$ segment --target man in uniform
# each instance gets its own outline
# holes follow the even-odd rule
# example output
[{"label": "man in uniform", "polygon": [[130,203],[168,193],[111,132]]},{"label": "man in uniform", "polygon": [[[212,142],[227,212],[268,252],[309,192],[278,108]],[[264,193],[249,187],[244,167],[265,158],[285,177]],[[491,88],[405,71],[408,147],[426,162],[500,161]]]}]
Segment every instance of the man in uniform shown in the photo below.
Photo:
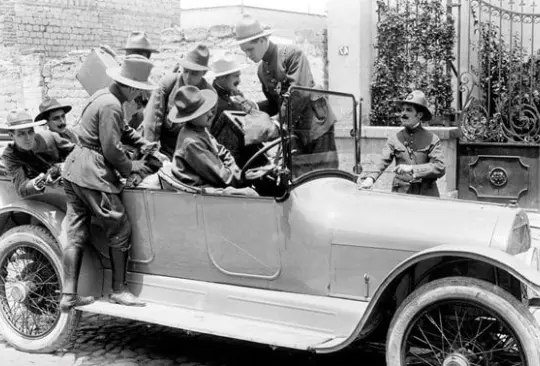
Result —
[{"label": "man in uniform", "polygon": [[62,137],[76,144],[78,140],[76,133],[71,128],[67,127],[66,116],[72,109],[71,105],[61,104],[54,98],[47,98],[39,105],[39,114],[35,117],[34,121],[46,120],[47,125],[50,131],[58,133]]},{"label": "man in uniform", "polygon": [[422,122],[431,120],[432,115],[428,107],[427,101],[422,91],[416,90],[408,95],[405,100],[396,101],[401,105],[401,120],[403,129],[388,138],[376,167],[376,171],[368,175],[360,184],[360,189],[370,189],[374,183],[392,162],[396,162],[395,175],[393,182],[392,191],[410,194],[439,197],[436,180],[444,176],[446,168],[443,157],[443,152],[440,140],[437,136],[423,128]]},{"label": "man in uniform", "polygon": [[[125,55],[136,54],[146,57],[150,60],[152,53],[159,53],[159,51],[153,47],[146,33],[142,31],[133,31],[128,39],[125,47],[119,50],[125,50]],[[140,95],[131,103],[130,109],[136,111],[131,114],[131,118],[129,118],[128,125],[137,130],[141,125],[144,118],[144,109],[149,101],[150,95],[150,91],[142,91]]]},{"label": "man in uniform", "polygon": [[[275,44],[269,40],[270,31],[263,29],[260,22],[248,15],[244,15],[236,26],[236,40],[246,55],[255,63],[261,62],[258,69],[258,77],[262,85],[262,89],[267,100],[259,103],[260,110],[265,112],[272,116],[279,114],[281,118],[288,119],[287,113],[287,107],[283,97],[290,87],[295,86],[314,88],[315,85],[307,57],[300,48],[290,45]],[[312,107],[314,103],[320,103],[321,98],[326,101],[325,97],[316,97],[310,93],[296,91],[290,96],[291,114],[291,126],[296,137],[292,142],[292,149],[299,155],[293,159],[293,175],[298,176],[313,169],[338,168],[338,163],[334,134],[335,115],[330,111],[326,116],[316,116],[313,112]]]},{"label": "man in uniform", "polygon": [[33,121],[32,116],[23,110],[9,112],[7,122],[0,130],[8,132],[13,141],[3,150],[2,161],[8,174],[11,178],[17,193],[22,197],[43,193],[48,185],[55,182],[61,177],[62,163],[74,147],[73,143],[55,133],[45,130],[36,132],[33,127],[45,124],[45,121]]},{"label": "man in uniform", "polygon": [[183,69],[182,73],[173,73],[165,75],[160,81],[157,89],[153,91],[147,106],[144,112],[144,119],[142,127],[144,132],[144,136],[150,141],[160,143],[160,151],[166,155],[170,160],[174,153],[180,125],[171,123],[167,118],[168,114],[174,105],[174,96],[180,87],[188,85],[196,86],[200,90],[208,89],[214,91],[213,87],[203,78],[209,69],[208,65],[210,54],[207,46],[200,44],[189,51],[179,62]]},{"label": "man in uniform", "polygon": [[145,57],[138,55],[128,55],[121,66],[107,69],[107,73],[113,80],[111,85],[93,94],[82,113],[79,131],[79,144],[67,158],[63,172],[64,184],[68,205],[66,213],[68,245],[65,249],[63,258],[65,286],[60,305],[61,310],[66,311],[73,307],[88,305],[95,300],[91,297],[82,297],[77,294],[77,285],[82,261],[83,249],[90,241],[90,222],[92,215],[99,221],[107,237],[112,268],[112,291],[109,296],[109,301],[124,305],[145,306],[127,287],[126,276],[130,245],[131,226],[126,215],[125,208],[120,198],[123,185],[120,177],[126,178],[132,173],[147,174],[148,169],[143,160],[129,160],[121,144],[129,145],[142,149],[147,149],[150,143],[125,124],[122,109],[122,104],[135,98],[143,90],[151,90],[156,86],[147,80],[154,65]]}]

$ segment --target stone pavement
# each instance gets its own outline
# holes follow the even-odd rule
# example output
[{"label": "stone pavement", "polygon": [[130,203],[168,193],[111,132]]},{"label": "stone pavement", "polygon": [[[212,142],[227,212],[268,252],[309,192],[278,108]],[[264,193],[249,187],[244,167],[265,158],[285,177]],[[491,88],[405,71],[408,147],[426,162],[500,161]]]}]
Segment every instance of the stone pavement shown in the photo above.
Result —
[{"label": "stone pavement", "polygon": [[326,365],[384,366],[384,355],[364,353],[358,350],[351,350],[329,355],[314,355],[309,353],[278,349],[274,350],[267,346],[203,335],[192,335],[180,330],[145,323],[99,315],[84,313],[76,335],[67,347],[52,354],[31,354],[15,350],[0,337],[0,366],[95,366],[100,365],[113,366],[167,366],[171,365],[192,366],[245,366],[260,365],[264,366],[277,365],[313,366]]}]

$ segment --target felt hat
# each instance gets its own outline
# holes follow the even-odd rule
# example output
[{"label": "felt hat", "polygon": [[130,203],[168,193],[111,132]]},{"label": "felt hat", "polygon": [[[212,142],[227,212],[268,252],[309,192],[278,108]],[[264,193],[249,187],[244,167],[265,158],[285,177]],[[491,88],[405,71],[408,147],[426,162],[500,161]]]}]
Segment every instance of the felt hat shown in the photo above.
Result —
[{"label": "felt hat", "polygon": [[39,121],[35,121],[26,109],[19,109],[17,110],[13,110],[8,113],[5,124],[0,125],[0,131],[5,133],[5,132],[33,127],[43,125],[47,122],[43,120]]},{"label": "felt hat", "polygon": [[153,53],[159,53],[158,49],[153,48],[149,39],[146,32],[140,31],[133,31],[128,38],[125,48],[120,48],[120,50],[140,50],[147,51]]},{"label": "felt hat", "polygon": [[432,119],[432,113],[429,108],[427,100],[424,93],[419,90],[415,90],[410,93],[407,96],[404,100],[394,100],[392,101],[400,105],[404,104],[408,104],[413,105],[420,111],[424,112],[422,120],[424,121],[428,121]]},{"label": "felt hat", "polygon": [[203,44],[199,44],[193,48],[186,53],[183,58],[178,61],[178,62],[183,68],[196,71],[205,71],[210,70],[208,66],[210,55],[209,50],[207,46]]},{"label": "felt hat", "polygon": [[272,32],[268,30],[263,29],[260,22],[249,15],[245,14],[238,22],[235,27],[236,39],[237,44],[242,44],[265,36],[269,36]]},{"label": "felt hat", "polygon": [[194,86],[184,86],[179,88],[174,97],[174,106],[170,111],[168,117],[171,122],[176,123],[188,122],[206,113],[214,107],[217,102],[217,95],[214,91],[205,89],[201,90]]},{"label": "felt hat", "polygon": [[69,105],[61,104],[54,98],[46,98],[39,106],[39,114],[35,117],[34,121],[47,120],[47,113],[55,110],[62,109],[66,114],[72,110],[72,107]]},{"label": "felt hat", "polygon": [[246,64],[240,64],[237,62],[233,53],[227,51],[218,57],[211,63],[211,67],[212,71],[211,72],[214,77],[219,77],[231,74],[242,70],[250,66]]},{"label": "felt hat", "polygon": [[146,58],[144,56],[132,54],[125,57],[122,66],[109,68],[105,71],[112,79],[118,82],[131,87],[142,90],[152,90],[156,88],[156,85],[152,82],[148,80],[152,69],[154,65]]}]

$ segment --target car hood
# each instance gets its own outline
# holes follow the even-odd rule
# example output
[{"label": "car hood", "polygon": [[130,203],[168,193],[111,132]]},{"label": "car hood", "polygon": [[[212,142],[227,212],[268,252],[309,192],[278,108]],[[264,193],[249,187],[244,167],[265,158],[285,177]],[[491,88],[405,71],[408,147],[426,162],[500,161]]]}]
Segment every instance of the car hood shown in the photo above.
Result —
[{"label": "car hood", "polygon": [[358,190],[354,182],[338,178],[323,178],[308,182],[296,188],[293,192],[297,208],[302,207],[303,215],[312,216],[314,222],[326,226],[332,244],[354,245],[367,247],[392,249],[415,252],[438,245],[492,246],[507,251],[508,239],[518,209],[494,204],[416,196],[395,193]]}]

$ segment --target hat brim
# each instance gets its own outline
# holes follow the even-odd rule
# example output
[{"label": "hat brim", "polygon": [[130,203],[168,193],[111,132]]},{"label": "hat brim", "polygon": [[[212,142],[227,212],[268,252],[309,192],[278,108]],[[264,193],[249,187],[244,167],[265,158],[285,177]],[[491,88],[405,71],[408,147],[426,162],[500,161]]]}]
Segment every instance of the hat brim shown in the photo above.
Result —
[{"label": "hat brim", "polygon": [[143,82],[130,79],[121,75],[121,67],[115,67],[113,68],[108,68],[106,71],[107,75],[111,77],[112,79],[125,85],[130,86],[137,89],[144,90],[153,90],[157,88],[157,85],[156,85],[150,81]]},{"label": "hat brim", "polygon": [[35,117],[34,121],[38,121],[46,119],[45,115],[50,112],[53,111],[61,109],[67,114],[68,113],[72,110],[72,107],[68,105],[58,105],[45,110],[41,112]]},{"label": "hat brim", "polygon": [[5,133],[11,131],[23,129],[33,127],[41,126],[47,123],[44,120],[36,122],[35,121],[22,124],[18,125],[10,126],[6,124],[4,124],[0,125],[0,132]]},{"label": "hat brim", "polygon": [[208,71],[211,69],[210,68],[205,66],[199,65],[195,63],[184,59],[180,59],[177,63],[185,69],[187,69],[195,71]]},{"label": "hat brim", "polygon": [[256,39],[271,35],[272,33],[272,31],[270,30],[266,30],[262,32],[262,33],[238,40],[237,38],[236,43],[238,45],[240,45],[249,42]]},{"label": "hat brim", "polygon": [[419,108],[424,114],[422,121],[430,121],[433,117],[432,113],[428,108],[421,104],[409,101],[399,100],[393,100],[390,102],[392,102],[399,105],[406,104],[412,105]]},{"label": "hat brim", "polygon": [[168,119],[173,123],[181,123],[190,121],[206,113],[212,109],[216,105],[217,101],[217,94],[211,90],[205,89],[200,91],[206,101],[194,112],[189,115],[182,117],[178,117],[177,107],[175,106],[171,109],[168,115]]},{"label": "hat brim", "polygon": [[135,51],[143,51],[153,53],[159,53],[161,52],[155,49],[139,48],[133,47],[129,47],[127,48],[120,48],[117,50],[128,51],[128,50]]},{"label": "hat brim", "polygon": [[209,70],[208,77],[213,77],[215,78],[232,74],[236,72],[241,71],[249,67],[251,65],[241,65],[239,67],[222,72],[218,73],[216,73],[211,70],[210,71]]}]

